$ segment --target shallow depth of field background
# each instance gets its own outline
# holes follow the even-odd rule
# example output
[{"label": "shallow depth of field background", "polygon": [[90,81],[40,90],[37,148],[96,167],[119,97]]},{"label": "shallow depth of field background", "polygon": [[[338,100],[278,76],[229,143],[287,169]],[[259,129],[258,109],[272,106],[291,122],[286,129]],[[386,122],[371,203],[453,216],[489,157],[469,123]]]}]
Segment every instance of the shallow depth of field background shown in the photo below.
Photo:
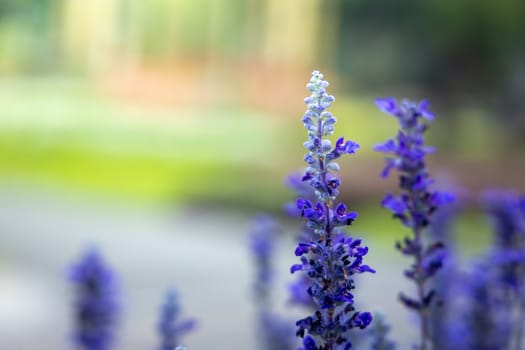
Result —
[{"label": "shallow depth of field background", "polygon": [[[361,215],[350,232],[363,237],[372,249],[368,261],[379,273],[359,279],[364,308],[385,312],[394,329],[394,339],[408,345],[416,335],[411,329],[414,319],[395,302],[398,289],[408,290],[400,270],[408,263],[392,247],[405,233],[378,204],[385,190],[396,187],[396,181],[379,180],[383,157],[370,149],[396,132],[396,121],[376,110],[373,98],[381,96],[428,98],[438,117],[428,133],[428,142],[439,148],[429,164],[439,187],[457,190],[463,211],[457,229],[458,244],[465,260],[481,252],[490,238],[486,220],[480,213],[479,193],[483,188],[504,187],[525,191],[525,21],[525,3],[518,0],[413,1],[223,0],[0,0],[0,349],[68,349],[71,289],[66,280],[67,266],[88,247],[96,244],[121,276],[123,312],[117,349],[153,349],[157,343],[154,326],[162,295],[170,285],[179,289],[185,314],[200,320],[200,328],[185,339],[191,349],[255,349],[252,299],[250,295],[251,261],[245,242],[251,216],[262,211],[277,214],[293,194],[283,185],[286,175],[302,168],[304,130],[300,120],[304,111],[305,85],[313,69],[322,70],[336,99],[332,112],[339,118],[335,133],[359,142],[362,147],[357,155],[341,159],[343,198]],[[302,311],[285,308],[287,271],[293,258],[293,233],[299,223],[282,217],[285,230],[276,260],[280,278],[276,282],[276,305],[293,320]]]}]

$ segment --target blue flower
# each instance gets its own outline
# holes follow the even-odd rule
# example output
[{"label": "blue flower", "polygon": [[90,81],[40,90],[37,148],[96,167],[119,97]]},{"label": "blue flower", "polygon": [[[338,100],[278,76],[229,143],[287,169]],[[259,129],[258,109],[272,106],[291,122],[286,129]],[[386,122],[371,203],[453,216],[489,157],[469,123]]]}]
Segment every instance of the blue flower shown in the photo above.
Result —
[{"label": "blue flower", "polygon": [[160,344],[158,348],[160,350],[173,350],[180,346],[182,336],[195,328],[196,324],[195,320],[192,319],[180,321],[180,312],[181,312],[177,294],[175,290],[168,290],[166,294],[164,303],[161,307],[160,316],[157,327],[158,332],[160,336]]},{"label": "blue flower", "polygon": [[413,237],[407,237],[395,246],[405,255],[412,256],[415,262],[409,269],[405,270],[405,276],[414,281],[417,287],[417,297],[415,298],[400,294],[400,300],[405,306],[418,312],[420,316],[422,330],[421,349],[427,349],[427,344],[430,340],[430,325],[429,312],[425,310],[430,307],[435,299],[435,291],[426,285],[427,281],[436,274],[442,266],[446,255],[442,244],[438,242],[426,245],[422,235],[424,231],[432,222],[433,213],[440,207],[454,200],[453,194],[431,190],[434,181],[428,172],[425,159],[426,155],[435,152],[434,148],[425,145],[424,134],[428,127],[428,122],[434,120],[436,116],[428,109],[429,103],[425,100],[418,104],[404,99],[399,105],[393,97],[376,99],[376,105],[382,111],[393,116],[398,120],[400,127],[395,139],[389,139],[385,142],[375,146],[374,150],[387,154],[385,161],[385,167],[381,173],[381,177],[388,177],[392,170],[396,170],[399,174],[400,195],[395,195],[390,193],[386,194],[381,204],[393,214],[394,218],[399,219],[403,225],[409,227],[413,233]]},{"label": "blue flower", "polygon": [[353,291],[355,287],[353,276],[363,272],[376,272],[362,261],[368,252],[368,248],[361,245],[361,240],[350,238],[342,231],[342,227],[350,225],[358,216],[357,212],[349,211],[344,203],[335,204],[341,183],[340,179],[336,176],[339,166],[336,161],[345,154],[354,154],[359,148],[358,144],[340,137],[333,146],[326,137],[333,134],[336,119],[327,109],[335,99],[325,91],[329,83],[324,81],[321,73],[314,71],[307,87],[312,95],[305,99],[308,108],[302,120],[307,131],[308,139],[304,144],[308,152],[304,157],[307,167],[302,180],[310,186],[313,196],[306,197],[302,194],[296,202],[297,212],[306,219],[306,228],[310,233],[306,242],[300,242],[295,249],[295,255],[300,257],[300,264],[294,264],[289,271],[293,273],[300,273],[308,279],[306,283],[304,279],[294,286],[294,294],[304,300],[304,295],[298,292],[297,288],[303,286],[315,304],[315,309],[313,314],[297,321],[297,335],[303,337],[303,350],[349,349],[351,345],[349,331],[356,328],[363,329],[370,324],[372,317],[370,313],[355,311]]},{"label": "blue flower", "polygon": [[[262,350],[292,350],[293,346],[293,322],[288,322],[277,314],[272,312],[272,302],[271,298],[272,280],[274,273],[273,264],[278,235],[281,230],[273,216],[261,215],[252,220],[251,231],[249,237],[250,247],[255,260],[255,273],[254,293],[257,309],[257,316],[258,320],[257,329],[258,341]],[[301,266],[293,266],[292,269],[297,268],[301,269]]]},{"label": "blue flower", "polygon": [[75,329],[74,327],[73,341],[81,348],[89,350],[103,350],[110,349],[114,339],[114,333],[118,317],[119,305],[116,279],[114,273],[105,262],[97,250],[91,249],[85,253],[83,257],[76,263],[72,266],[69,277],[75,288],[74,315]]}]

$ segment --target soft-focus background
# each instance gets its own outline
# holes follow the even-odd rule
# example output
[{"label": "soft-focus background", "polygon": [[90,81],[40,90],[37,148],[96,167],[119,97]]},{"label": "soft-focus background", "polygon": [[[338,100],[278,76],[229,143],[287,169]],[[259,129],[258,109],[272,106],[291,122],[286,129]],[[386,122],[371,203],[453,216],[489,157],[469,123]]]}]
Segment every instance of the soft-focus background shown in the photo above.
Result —
[{"label": "soft-focus background", "polygon": [[[278,214],[283,204],[294,196],[284,185],[284,177],[302,167],[304,131],[300,119],[304,110],[305,85],[312,69],[320,69],[332,84],[329,91],[337,97],[332,111],[338,118],[336,136],[343,135],[362,144],[359,154],[341,160],[344,196],[361,216],[351,233],[363,236],[371,249],[369,261],[379,273],[359,280],[366,308],[386,312],[397,340],[406,345],[417,335],[411,330],[413,318],[396,303],[397,290],[406,288],[400,268],[409,263],[393,250],[393,243],[405,233],[378,204],[383,193],[397,183],[378,179],[383,159],[370,148],[394,134],[396,121],[376,110],[373,98],[381,96],[428,98],[438,117],[427,137],[439,150],[430,163],[440,187],[457,190],[464,210],[457,229],[461,249],[467,258],[481,251],[489,238],[485,219],[480,215],[479,194],[483,188],[502,187],[525,191],[525,157],[525,2],[520,0],[408,1],[232,0],[216,1],[194,0],[0,0],[0,349],[69,349],[71,287],[66,280],[67,267],[89,245],[96,244],[121,276],[124,310],[117,349],[153,349],[157,344],[154,325],[163,292],[172,285],[179,289],[185,314],[199,318],[200,328],[185,341],[193,349],[254,349],[253,307],[250,292],[252,266],[246,242],[250,216],[262,211]],[[283,220],[289,236],[284,236],[277,261],[281,278],[276,283],[276,295],[284,301],[288,267],[293,261],[293,232],[299,223]]]}]

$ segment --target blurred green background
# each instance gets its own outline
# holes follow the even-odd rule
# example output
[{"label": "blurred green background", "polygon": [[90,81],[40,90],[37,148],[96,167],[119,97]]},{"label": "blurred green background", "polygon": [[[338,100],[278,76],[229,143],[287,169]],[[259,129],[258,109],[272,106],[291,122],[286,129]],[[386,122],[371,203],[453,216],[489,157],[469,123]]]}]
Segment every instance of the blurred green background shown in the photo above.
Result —
[{"label": "blurred green background", "polygon": [[152,0],[147,2],[128,0],[1,0],[0,11],[0,172],[6,183],[29,183],[147,203],[226,202],[235,207],[276,208],[291,195],[282,188],[282,177],[301,166],[303,131],[300,120],[304,108],[305,84],[312,69],[321,69],[332,84],[331,92],[337,97],[333,112],[340,118],[336,134],[358,141],[364,149],[341,167],[349,172],[345,185],[355,189],[357,198],[376,201],[386,186],[376,178],[382,157],[369,151],[371,146],[394,134],[395,122],[375,110],[373,98],[386,95],[416,99],[429,98],[439,118],[430,132],[430,142],[440,147],[431,170],[445,172],[448,180],[474,191],[489,186],[522,187],[525,120],[525,40],[525,3],[519,0],[491,1],[405,1],[401,4],[388,1],[316,1],[239,0],[217,1]]},{"label": "blurred green background", "polygon": [[[387,310],[398,338],[410,342],[412,332],[395,294],[405,285],[401,270],[408,262],[391,247],[405,233],[378,204],[385,191],[395,188],[397,180],[381,181],[382,156],[371,151],[373,145],[396,134],[396,120],[377,111],[373,99],[383,96],[429,100],[437,118],[428,133],[428,143],[438,147],[438,153],[430,157],[430,169],[440,187],[457,190],[463,211],[456,231],[465,255],[477,254],[489,240],[490,229],[482,215],[478,196],[484,188],[503,187],[525,191],[525,2],[521,0],[404,1],[376,0],[0,0],[0,310],[0,348],[32,349],[36,338],[53,350],[66,347],[63,337],[70,325],[65,301],[71,293],[57,275],[86,242],[98,241],[123,273],[130,303],[123,349],[148,348],[155,334],[144,324],[154,324],[156,299],[173,280],[180,287],[189,313],[204,319],[204,325],[189,344],[191,348],[233,348],[254,348],[249,309],[239,308],[239,299],[249,305],[250,266],[244,240],[249,216],[258,211],[278,212],[295,195],[283,185],[287,175],[303,168],[305,131],[301,123],[310,72],[319,68],[331,84],[329,92],[337,97],[332,110],[338,119],[334,137],[344,136],[361,144],[359,153],[341,160],[344,200],[361,214],[351,233],[364,234],[371,247],[370,264],[378,269],[378,278],[369,283],[365,303]],[[287,278],[293,248],[290,238],[282,247],[279,266]],[[202,275],[216,291],[215,300],[201,284]]]}]

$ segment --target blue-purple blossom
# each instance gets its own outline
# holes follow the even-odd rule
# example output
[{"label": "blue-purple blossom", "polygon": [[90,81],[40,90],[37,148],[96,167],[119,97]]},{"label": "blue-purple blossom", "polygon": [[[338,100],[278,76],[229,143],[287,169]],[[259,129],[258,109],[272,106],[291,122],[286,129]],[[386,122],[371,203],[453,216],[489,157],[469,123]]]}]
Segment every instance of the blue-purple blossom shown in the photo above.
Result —
[{"label": "blue-purple blossom", "polygon": [[461,291],[462,273],[459,269],[459,260],[456,256],[454,247],[455,243],[453,239],[455,232],[454,226],[457,215],[460,209],[456,202],[439,207],[433,215],[432,220],[429,226],[428,231],[430,239],[435,241],[444,242],[445,248],[438,251],[441,253],[446,253],[446,259],[442,259],[443,263],[440,273],[435,276],[431,282],[433,290],[436,290],[437,298],[437,302],[432,305],[431,312],[431,330],[433,343],[435,349],[448,349],[453,348],[464,349],[460,345],[468,333],[464,332],[466,327],[461,317],[461,312],[463,303],[458,296]]},{"label": "blue-purple blossom", "polygon": [[266,215],[260,215],[253,220],[251,224],[251,231],[249,237],[249,247],[255,260],[254,265],[256,269],[255,274],[256,276],[254,285],[255,299],[258,303],[267,306],[270,300],[271,286],[272,279],[274,275],[273,259],[275,254],[275,248],[278,236],[281,230],[275,219]]},{"label": "blue-purple blossom", "polygon": [[523,348],[523,326],[525,322],[525,197],[512,191],[498,190],[484,192],[484,201],[494,229],[494,242],[492,248],[488,253],[488,258],[491,262],[491,266],[495,270],[493,284],[497,284],[502,296],[500,309],[508,309],[512,342],[515,348]]},{"label": "blue-purple blossom", "polygon": [[249,246],[255,261],[254,299],[257,307],[257,327],[258,343],[261,350],[292,350],[294,346],[293,327],[293,323],[287,321],[280,316],[272,311],[272,281],[275,273],[273,263],[275,259],[275,248],[277,243],[278,236],[281,230],[273,216],[261,215],[252,220],[251,231],[249,237]]},{"label": "blue-purple blossom", "polygon": [[105,350],[110,349],[113,343],[119,308],[117,286],[115,274],[109,267],[96,249],[90,249],[71,268],[69,277],[75,288],[74,308],[73,312],[74,322],[73,341],[79,348],[89,350]]},{"label": "blue-purple blossom", "polygon": [[428,101],[423,101],[418,104],[405,100],[399,104],[393,97],[376,99],[376,104],[380,110],[395,117],[400,125],[400,129],[395,138],[373,147],[376,151],[386,153],[385,166],[381,173],[381,177],[388,177],[391,171],[396,170],[399,174],[399,184],[401,192],[399,195],[387,194],[381,202],[382,206],[389,210],[405,226],[411,229],[414,237],[405,237],[403,241],[397,243],[396,247],[404,254],[413,257],[415,261],[409,269],[405,270],[405,276],[414,281],[417,287],[417,297],[411,297],[401,293],[400,299],[406,307],[416,310],[421,318],[421,350],[427,349],[430,336],[428,309],[432,304],[435,294],[435,290],[427,288],[426,283],[441,268],[445,255],[442,242],[425,244],[423,232],[432,221],[432,215],[439,207],[452,201],[454,197],[448,193],[432,190],[431,187],[434,182],[428,172],[425,159],[426,155],[435,151],[433,147],[425,145],[424,134],[428,126],[428,122],[434,120],[435,116],[428,108]]},{"label": "blue-purple blossom", "polygon": [[314,71],[307,88],[312,94],[304,100],[308,107],[302,120],[308,133],[308,140],[303,144],[308,152],[304,157],[307,167],[302,180],[309,185],[313,192],[313,198],[298,198],[296,204],[300,214],[306,219],[306,227],[312,234],[309,240],[299,242],[294,254],[300,258],[300,263],[293,265],[290,269],[292,273],[300,272],[309,278],[307,292],[317,306],[313,314],[297,321],[297,335],[303,337],[303,350],[348,350],[352,345],[348,331],[355,328],[365,329],[373,319],[370,313],[355,311],[353,290],[355,286],[353,275],[365,272],[376,272],[362,261],[368,252],[368,248],[361,245],[361,240],[349,237],[344,234],[342,227],[350,225],[358,216],[357,212],[350,211],[344,203],[336,202],[341,182],[335,173],[340,169],[336,161],[343,155],[355,153],[359,148],[358,144],[340,137],[333,146],[326,137],[331,136],[334,131],[335,117],[327,110],[335,99],[325,91],[329,83],[324,81],[321,73]]},{"label": "blue-purple blossom", "polygon": [[[299,305],[315,310],[317,306],[310,295],[308,294],[307,289],[310,283],[308,276],[303,274],[298,276],[289,286],[290,304]],[[295,195],[299,197],[310,201],[314,201],[316,197],[312,188],[308,183],[302,180],[303,174],[297,172],[288,176],[286,180],[286,185],[295,192]],[[297,236],[297,242],[302,243],[307,243],[315,239],[315,233],[309,226],[307,223],[304,222]],[[297,207],[296,201],[293,201],[286,204],[284,208],[285,213],[291,217],[298,218],[302,216],[302,208]]]},{"label": "blue-purple blossom", "polygon": [[[455,297],[464,299],[464,309],[463,318],[458,325],[466,325],[467,331],[457,340],[461,340],[463,347],[460,349],[477,350],[485,350],[508,349],[511,342],[512,330],[512,308],[510,308],[501,284],[497,283],[497,274],[498,266],[485,257],[483,261],[477,262],[469,273],[463,277],[459,286],[462,286],[464,295],[458,295]],[[455,311],[459,313],[460,309]]]},{"label": "blue-purple blossom", "polygon": [[164,302],[161,307],[159,320],[157,326],[157,330],[160,337],[160,343],[158,349],[161,350],[176,350],[182,342],[182,337],[187,333],[195,328],[196,324],[195,320],[191,319],[180,321],[180,315],[181,311],[177,292],[173,289],[167,291]]}]

